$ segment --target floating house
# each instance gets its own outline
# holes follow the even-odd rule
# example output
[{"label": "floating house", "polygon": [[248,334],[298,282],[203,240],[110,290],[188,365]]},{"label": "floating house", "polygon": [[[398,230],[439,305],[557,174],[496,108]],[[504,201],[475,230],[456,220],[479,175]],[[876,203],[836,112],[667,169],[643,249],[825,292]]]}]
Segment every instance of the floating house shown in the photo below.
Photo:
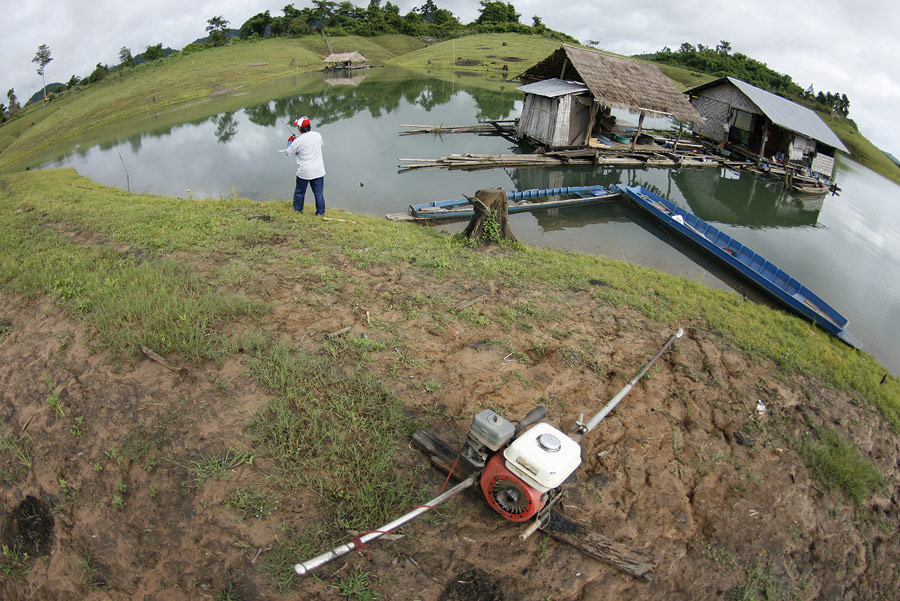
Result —
[{"label": "floating house", "polygon": [[368,67],[367,62],[368,59],[358,51],[341,53],[332,53],[323,60],[326,69],[356,69]]},{"label": "floating house", "polygon": [[563,44],[559,49],[518,76],[525,99],[517,130],[517,136],[539,144],[554,147],[592,144],[592,140],[612,108],[621,108],[640,114],[637,132],[629,138],[633,147],[640,134],[645,114],[670,117],[682,122],[698,122],[701,116],[665,75],[653,64],[583,48]]},{"label": "floating house", "polygon": [[774,156],[787,158],[786,163],[807,168],[814,173],[830,178],[834,168],[835,150],[850,153],[838,137],[814,111],[774,94],[732,77],[722,77],[684,92],[704,119],[695,124],[694,131],[709,139],[726,144],[735,152],[760,160],[766,160]]}]

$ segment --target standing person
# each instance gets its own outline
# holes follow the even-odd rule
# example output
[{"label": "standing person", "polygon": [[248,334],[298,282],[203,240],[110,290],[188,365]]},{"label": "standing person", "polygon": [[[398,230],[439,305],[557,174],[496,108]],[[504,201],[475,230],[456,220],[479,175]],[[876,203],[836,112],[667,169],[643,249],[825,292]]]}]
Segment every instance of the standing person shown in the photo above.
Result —
[{"label": "standing person", "polygon": [[295,156],[297,161],[296,184],[293,199],[293,205],[295,210],[302,213],[307,185],[311,187],[315,198],[316,214],[320,216],[325,214],[324,185],[325,171],[322,150],[324,142],[321,135],[317,132],[312,132],[309,118],[304,116],[294,121],[293,125],[299,128],[300,136],[290,136],[287,146],[284,151],[287,156]]}]

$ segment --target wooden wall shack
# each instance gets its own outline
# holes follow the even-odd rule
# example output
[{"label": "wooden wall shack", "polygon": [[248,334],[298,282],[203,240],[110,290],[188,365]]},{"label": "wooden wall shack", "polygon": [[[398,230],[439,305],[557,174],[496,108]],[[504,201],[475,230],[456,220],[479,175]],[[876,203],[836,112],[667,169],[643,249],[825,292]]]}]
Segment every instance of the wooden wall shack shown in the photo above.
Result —
[{"label": "wooden wall shack", "polygon": [[765,162],[777,156],[782,163],[786,161],[796,168],[804,168],[827,177],[832,177],[836,150],[849,152],[837,136],[814,111],[781,97],[731,77],[724,77],[686,91],[693,105],[705,119],[696,123],[693,131],[709,139],[730,144],[732,149]]},{"label": "wooden wall shack", "polygon": [[517,136],[539,144],[551,147],[559,147],[586,144],[589,134],[592,100],[585,86],[556,79],[543,81],[519,87],[525,94],[523,109],[517,128]]}]

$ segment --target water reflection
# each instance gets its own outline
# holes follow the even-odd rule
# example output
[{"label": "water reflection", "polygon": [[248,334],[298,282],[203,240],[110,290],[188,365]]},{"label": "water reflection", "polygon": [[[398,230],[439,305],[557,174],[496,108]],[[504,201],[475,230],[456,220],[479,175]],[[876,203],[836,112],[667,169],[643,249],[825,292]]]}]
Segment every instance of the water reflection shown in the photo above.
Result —
[{"label": "water reflection", "polygon": [[[288,202],[294,186],[295,163],[281,153],[289,133],[285,123],[306,114],[325,139],[326,197],[329,207],[378,216],[404,210],[409,204],[460,197],[481,188],[527,189],[585,185],[639,184],[662,194],[778,264],[851,319],[851,330],[866,343],[866,347],[896,373],[900,373],[900,280],[900,203],[890,202],[900,195],[897,186],[847,159],[838,160],[837,177],[843,189],[841,195],[806,200],[785,192],[781,184],[718,169],[618,169],[590,166],[465,171],[433,170],[398,172],[398,158],[431,158],[466,152],[495,153],[521,152],[522,148],[500,137],[466,135],[400,136],[401,125],[467,125],[482,120],[518,117],[521,98],[514,83],[437,73],[378,68],[337,80],[334,74],[306,74],[131,121],[62,150],[63,156],[44,156],[29,166],[73,167],[98,183],[126,188],[126,164],[131,190],[180,197],[211,198],[235,195],[258,200]],[[687,247],[666,234],[626,202],[510,216],[514,233],[522,242],[627,260],[716,286],[739,286]]]}]

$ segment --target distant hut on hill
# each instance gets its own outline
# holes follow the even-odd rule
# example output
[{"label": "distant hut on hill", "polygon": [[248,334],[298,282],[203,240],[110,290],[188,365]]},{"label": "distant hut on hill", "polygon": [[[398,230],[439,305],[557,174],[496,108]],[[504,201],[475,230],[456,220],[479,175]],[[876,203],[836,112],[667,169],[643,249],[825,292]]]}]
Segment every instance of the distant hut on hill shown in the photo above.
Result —
[{"label": "distant hut on hill", "polygon": [[356,69],[368,67],[367,62],[368,59],[358,51],[341,53],[332,53],[323,60],[326,69]]},{"label": "distant hut on hill", "polygon": [[664,74],[655,65],[619,56],[563,44],[559,49],[518,76],[525,85],[519,88],[527,95],[517,130],[517,135],[549,146],[588,145],[595,130],[613,108],[621,108],[640,114],[638,129],[632,140],[632,146],[640,134],[644,117],[646,113],[671,117],[682,122],[695,122],[702,119],[695,109]]}]

